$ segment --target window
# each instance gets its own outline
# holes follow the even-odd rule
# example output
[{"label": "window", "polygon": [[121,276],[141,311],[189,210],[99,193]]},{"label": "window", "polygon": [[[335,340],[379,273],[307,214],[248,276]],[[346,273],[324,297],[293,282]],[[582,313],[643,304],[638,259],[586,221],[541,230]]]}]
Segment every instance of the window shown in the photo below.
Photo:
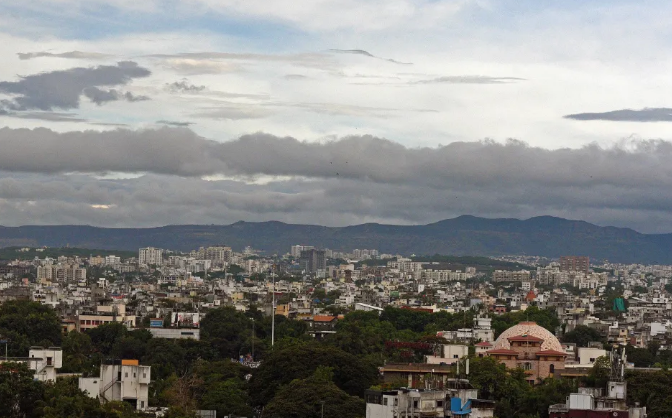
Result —
[{"label": "window", "polygon": [[443,400],[437,400],[436,402],[436,406],[439,407],[443,407]]},{"label": "window", "polygon": [[551,364],[549,368],[550,373],[553,374],[555,370],[555,368],[554,364]]},{"label": "window", "polygon": [[458,359],[459,357],[460,356],[456,354],[452,356],[454,357],[452,358]]},{"label": "window", "polygon": [[125,377],[128,378],[128,372],[125,372]]},{"label": "window", "polygon": [[394,406],[398,406],[398,398],[394,398]]},{"label": "window", "polygon": [[50,366],[52,365],[52,357],[47,357],[47,365]]},{"label": "window", "polygon": [[144,401],[141,401],[140,404],[140,408],[143,409],[144,409]]},{"label": "window", "polygon": [[418,406],[418,401],[416,400],[414,401],[413,402],[413,408],[417,408]]},{"label": "window", "polygon": [[526,362],[525,364],[524,362],[523,369],[526,370],[531,370],[532,368],[532,364],[528,362]]},{"label": "window", "polygon": [[383,398],[383,405],[387,406],[388,404],[388,400],[387,398]]},{"label": "window", "polygon": [[146,372],[143,372],[143,378],[144,378],[148,377],[146,376]]},{"label": "window", "polygon": [[137,377],[137,373],[135,371],[133,374],[134,379],[135,378]]}]

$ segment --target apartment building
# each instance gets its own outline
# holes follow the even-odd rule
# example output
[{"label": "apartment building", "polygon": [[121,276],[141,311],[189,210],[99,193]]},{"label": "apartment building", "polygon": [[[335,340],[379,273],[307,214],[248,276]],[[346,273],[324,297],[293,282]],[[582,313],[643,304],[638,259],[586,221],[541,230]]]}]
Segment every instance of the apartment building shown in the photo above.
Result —
[{"label": "apartment building", "polygon": [[151,247],[141,248],[139,250],[138,264],[142,265],[163,265],[163,254],[164,250]]},{"label": "apartment building", "polygon": [[37,279],[47,281],[57,281],[61,282],[66,281],[77,281],[86,279],[86,268],[80,268],[79,265],[72,265],[62,264],[50,264],[37,267]]},{"label": "apartment building", "polygon": [[130,328],[134,328],[136,324],[136,315],[127,315],[125,304],[111,304],[109,305],[100,305],[96,306],[95,310],[89,311],[84,311],[78,314],[76,323],[78,331],[82,332],[88,329],[96,328],[100,325],[115,322],[121,323]]},{"label": "apartment building", "polygon": [[321,270],[326,272],[326,256],[324,250],[309,249],[311,250],[302,250],[300,260],[301,268],[305,271],[311,273],[316,273]]},{"label": "apartment building", "polygon": [[589,257],[585,256],[561,256],[560,259],[560,271],[581,271],[587,274],[589,270],[590,266],[590,262]]},{"label": "apartment building", "polygon": [[497,282],[510,281],[518,281],[522,282],[525,281],[530,281],[531,277],[531,272],[527,270],[513,271],[496,270],[493,274],[493,281]]}]

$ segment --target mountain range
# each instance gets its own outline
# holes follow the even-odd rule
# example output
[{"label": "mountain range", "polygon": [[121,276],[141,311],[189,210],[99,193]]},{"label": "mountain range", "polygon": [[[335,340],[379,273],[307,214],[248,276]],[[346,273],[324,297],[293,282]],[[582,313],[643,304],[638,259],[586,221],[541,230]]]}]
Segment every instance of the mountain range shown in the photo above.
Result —
[{"label": "mountain range", "polygon": [[558,257],[564,255],[586,255],[596,259],[627,263],[649,263],[672,264],[672,234],[643,234],[628,228],[602,227],[587,222],[547,216],[536,217],[524,220],[506,218],[490,219],[466,215],[425,225],[389,225],[372,223],[343,227],[329,227],[313,225],[289,224],[275,221],[263,222],[239,222],[229,225],[178,225],[153,228],[105,228],[79,225],[0,227],[0,247],[19,246],[79,247],[84,248],[131,250],[148,246],[184,251],[212,245],[226,245],[240,251],[245,245],[261,250],[267,254],[288,252],[291,245],[309,245],[337,250],[377,249],[382,253],[409,255],[482,255],[486,256],[509,255],[535,255],[549,257]]}]

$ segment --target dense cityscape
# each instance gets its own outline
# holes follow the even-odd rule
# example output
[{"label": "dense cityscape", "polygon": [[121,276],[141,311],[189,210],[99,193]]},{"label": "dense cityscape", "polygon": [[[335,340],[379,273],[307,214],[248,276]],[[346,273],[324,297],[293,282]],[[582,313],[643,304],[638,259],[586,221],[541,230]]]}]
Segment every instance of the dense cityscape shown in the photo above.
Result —
[{"label": "dense cityscape", "polygon": [[[195,249],[187,253],[149,247],[135,253],[67,248],[4,247],[0,275],[0,338],[7,351],[0,374],[0,393],[16,402],[4,402],[2,416],[59,416],[66,408],[77,407],[86,416],[166,416],[307,417],[319,412],[329,416],[380,418],[447,416],[484,417],[646,417],[665,417],[672,411],[650,386],[672,380],[672,316],[671,312],[672,266],[604,263],[595,266],[587,256],[568,255],[555,259],[531,256],[470,257],[381,254],[375,249],[332,250],[292,244],[286,254],[269,255],[248,246],[238,252],[225,245]],[[50,392],[59,395],[46,403],[35,398]]]}]

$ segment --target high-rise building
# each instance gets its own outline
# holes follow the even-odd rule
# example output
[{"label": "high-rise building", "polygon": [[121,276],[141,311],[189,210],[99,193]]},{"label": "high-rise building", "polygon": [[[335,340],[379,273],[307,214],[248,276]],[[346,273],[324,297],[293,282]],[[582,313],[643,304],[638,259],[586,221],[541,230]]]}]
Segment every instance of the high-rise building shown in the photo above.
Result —
[{"label": "high-rise building", "polygon": [[139,249],[139,255],[138,260],[139,264],[144,265],[163,265],[163,249],[159,249],[151,247]]},{"label": "high-rise building", "polygon": [[560,271],[580,271],[588,273],[590,266],[589,257],[585,256],[561,256],[560,259]]},{"label": "high-rise building", "polygon": [[214,247],[201,248],[198,253],[202,253],[201,259],[210,260],[217,262],[231,262],[231,258],[233,253],[231,247],[219,246]]},{"label": "high-rise building", "polygon": [[293,257],[297,258],[301,257],[301,252],[314,249],[314,246],[293,245],[292,247],[291,245],[290,255]]},{"label": "high-rise building", "polygon": [[326,270],[326,256],[324,250],[308,249],[310,250],[302,250],[300,258],[300,263],[303,270],[310,273],[316,273],[320,270]]}]

